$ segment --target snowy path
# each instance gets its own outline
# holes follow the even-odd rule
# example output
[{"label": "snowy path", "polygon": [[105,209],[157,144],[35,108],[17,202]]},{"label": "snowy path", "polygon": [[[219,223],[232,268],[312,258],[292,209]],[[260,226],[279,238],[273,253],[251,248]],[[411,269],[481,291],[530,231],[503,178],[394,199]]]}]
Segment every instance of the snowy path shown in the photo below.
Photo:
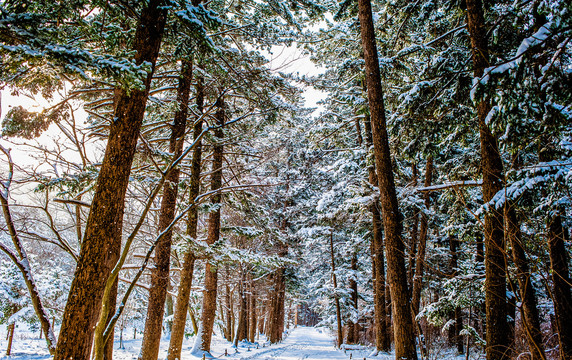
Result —
[{"label": "snowy path", "polygon": [[[299,327],[292,330],[282,343],[270,345],[262,338],[258,349],[251,344],[239,343],[238,353],[231,344],[219,335],[213,336],[212,353],[216,359],[231,360],[350,360],[350,355],[353,360],[371,359],[382,360],[391,360],[395,358],[387,354],[380,354],[376,357],[370,357],[371,348],[355,346],[356,350],[339,350],[334,347],[334,341],[332,333],[326,328]],[[45,341],[38,338],[38,333],[20,330],[14,340],[12,357],[4,356],[6,350],[5,333],[5,326],[0,325],[0,360],[53,360],[47,351]],[[114,354],[114,360],[136,360],[141,347],[141,338],[124,341],[124,348],[120,349],[118,339],[116,334]],[[194,342],[194,338],[184,340],[181,360],[196,360],[201,359],[189,354]],[[169,342],[168,338],[164,337],[161,342],[161,347],[159,355],[160,360],[166,359],[167,349]],[[229,351],[229,356],[224,356],[225,350]]]},{"label": "snowy path", "polygon": [[[333,339],[327,330],[305,327],[298,327],[292,331],[288,337],[280,344],[273,345],[267,349],[260,349],[254,354],[243,351],[237,358],[235,354],[229,359],[254,360],[344,360],[348,360],[350,353],[344,354],[342,350],[337,350],[334,346]],[[353,359],[360,359],[355,353]]]}]

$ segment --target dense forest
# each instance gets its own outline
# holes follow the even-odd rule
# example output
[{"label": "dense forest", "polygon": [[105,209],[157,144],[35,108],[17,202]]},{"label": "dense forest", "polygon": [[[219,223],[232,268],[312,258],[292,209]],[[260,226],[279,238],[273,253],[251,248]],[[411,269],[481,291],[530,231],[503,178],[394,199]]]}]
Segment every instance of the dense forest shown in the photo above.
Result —
[{"label": "dense forest", "polygon": [[[221,338],[238,348],[278,345],[293,327],[326,328],[339,349],[368,348],[368,358],[423,359],[572,359],[572,282],[570,273],[572,213],[572,3],[564,0],[341,0],[208,0],[5,0],[0,2],[0,88],[3,98],[0,146],[0,199],[3,217],[0,223],[0,324],[7,356],[19,346],[18,328],[40,337],[50,360],[114,358],[114,340],[140,336],[139,360],[158,360],[162,345],[167,359],[218,357],[212,339]],[[293,71],[287,55],[297,52],[316,66]],[[323,94],[316,107],[306,106],[310,94]]]}]

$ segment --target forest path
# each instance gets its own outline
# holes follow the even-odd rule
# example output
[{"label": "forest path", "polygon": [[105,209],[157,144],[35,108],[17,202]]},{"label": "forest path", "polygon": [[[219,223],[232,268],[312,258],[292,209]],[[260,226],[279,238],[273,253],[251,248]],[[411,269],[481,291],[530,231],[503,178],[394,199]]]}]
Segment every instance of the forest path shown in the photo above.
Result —
[{"label": "forest path", "polygon": [[[327,330],[308,327],[296,327],[282,343],[274,345],[268,348],[250,355],[244,351],[240,354],[233,355],[230,359],[253,360],[348,360],[350,357],[350,351],[346,354],[342,351],[335,348],[334,344],[334,340]],[[360,359],[355,353],[354,359]]]}]

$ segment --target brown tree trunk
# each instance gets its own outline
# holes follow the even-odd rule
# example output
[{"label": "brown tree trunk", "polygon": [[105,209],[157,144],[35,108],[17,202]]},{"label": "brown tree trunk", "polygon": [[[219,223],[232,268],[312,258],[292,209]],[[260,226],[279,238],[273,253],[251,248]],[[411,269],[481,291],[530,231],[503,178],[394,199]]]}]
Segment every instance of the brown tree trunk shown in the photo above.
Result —
[{"label": "brown tree trunk", "polygon": [[[173,296],[169,293],[172,289],[170,286],[167,291],[165,303],[165,314],[167,318],[171,317],[174,313],[174,305]],[[171,319],[166,321],[166,329],[169,334],[172,332],[172,317]]]},{"label": "brown tree trunk", "polygon": [[388,137],[386,126],[384,103],[372,15],[370,0],[358,0],[362,45],[364,53],[368,98],[371,116],[374,151],[385,235],[386,241],[386,252],[388,263],[388,275],[392,301],[393,322],[396,359],[417,359],[415,340],[415,333],[411,313],[411,305],[409,300],[407,282],[407,273],[405,264],[403,239],[401,237],[402,227],[395,188]]},{"label": "brown tree trunk", "polygon": [[531,281],[531,274],[523,245],[521,233],[519,224],[513,204],[509,201],[505,206],[505,222],[507,237],[511,245],[513,262],[516,268],[516,275],[522,304],[520,309],[522,321],[531,355],[531,360],[545,360],[544,350],[535,290]]},{"label": "brown tree trunk", "polygon": [[225,323],[225,333],[224,335],[226,340],[230,342],[233,340],[232,331],[234,326],[233,317],[234,317],[233,312],[232,296],[229,284],[229,272],[228,267],[226,267],[225,286],[225,297],[224,295],[226,310],[226,314],[227,312]]},{"label": "brown tree trunk", "polygon": [[[154,261],[155,265],[151,272],[151,282],[145,327],[139,360],[157,360],[161,336],[165,302],[168,288],[170,283],[170,261],[172,238],[172,231],[170,231],[156,244]],[[169,145],[169,151],[175,159],[181,156],[183,150],[193,69],[192,62],[188,60],[183,60],[180,74],[176,100],[178,105],[174,118]],[[172,169],[166,176],[159,216],[158,233],[163,232],[171,223],[174,219],[177,199],[180,171],[178,167]]]},{"label": "brown tree trunk", "polygon": [[[411,232],[408,255],[408,285],[410,289],[413,289],[414,279],[414,275],[416,267],[415,259],[417,255],[417,249],[419,241],[419,211],[417,210],[414,215],[411,227]],[[413,176],[412,183],[413,187],[417,187],[419,174],[416,164],[412,164],[412,172]]]},{"label": "brown tree trunk", "polygon": [[[193,349],[194,354],[200,351],[210,353],[210,349],[216,311],[217,286],[218,278],[217,266],[212,264],[208,259],[205,268],[205,275],[201,322],[201,329],[195,342]],[[217,109],[215,116],[218,127],[214,129],[214,134],[216,142],[213,146],[213,154],[211,184],[211,191],[218,191],[222,186],[223,146],[222,142],[224,135],[222,127],[225,121],[225,107],[224,100],[221,95],[217,100],[215,105]],[[210,212],[208,220],[207,244],[211,245],[220,239],[221,214],[220,207],[223,195],[219,192],[212,196],[211,203],[216,206],[216,209]]]},{"label": "brown tree trunk", "polygon": [[279,277],[278,288],[279,289],[278,294],[278,300],[277,305],[278,303],[277,314],[277,326],[275,330],[276,332],[276,339],[281,342],[283,338],[282,338],[285,326],[285,287],[286,283],[285,274],[285,270],[286,269],[282,268],[278,270],[280,275]]},{"label": "brown tree trunk", "polygon": [[334,295],[336,311],[337,329],[337,347],[340,347],[343,343],[343,335],[342,328],[341,313],[340,302],[339,297],[337,293],[338,288],[337,287],[337,281],[335,263],[335,259],[333,243],[333,231],[330,235],[330,247],[332,279],[333,283],[334,291]]},{"label": "brown tree trunk", "polygon": [[[420,230],[418,246],[416,265],[413,280],[412,303],[413,314],[414,318],[419,313],[421,294],[424,272],[425,259],[428,225],[427,215],[422,211],[421,216]],[[428,156],[426,165],[425,174],[424,187],[428,187],[431,186],[433,170],[433,156]],[[430,205],[429,196],[429,192],[424,192],[424,206],[428,209]]]},{"label": "brown tree trunk", "polygon": [[[372,268],[374,290],[375,342],[377,351],[390,352],[391,344],[390,326],[387,326],[388,318],[386,303],[386,291],[384,249],[382,227],[382,220],[379,202],[377,196],[371,206],[372,218]],[[366,115],[366,119],[364,123],[366,132],[367,146],[371,148],[373,140],[370,117]],[[369,177],[369,183],[377,188],[378,182],[374,164],[368,167]]]},{"label": "brown tree trunk", "polygon": [[252,280],[250,283],[251,294],[250,295],[250,312],[249,337],[248,335],[249,342],[254,343],[255,341],[257,325],[257,316],[256,305],[257,307],[256,298],[256,290],[255,285]]},{"label": "brown tree trunk", "polygon": [[280,268],[275,271],[273,278],[274,278],[274,282],[273,297],[270,310],[269,334],[270,342],[273,343],[277,343],[281,341],[284,327],[284,303],[285,299],[284,284],[285,286],[284,272],[284,268]]},{"label": "brown tree trunk", "polygon": [[7,328],[8,333],[7,334],[8,345],[7,343],[6,357],[11,355],[11,352],[13,340],[15,329],[15,323],[11,323]]},{"label": "brown tree trunk", "polygon": [[[180,359],[186,321],[186,317],[192,283],[195,260],[195,256],[194,252],[189,250],[184,255],[183,265],[180,276],[180,280],[173,318],[173,322],[167,360],[171,360]],[[194,202],[200,192],[200,181],[202,148],[202,144],[199,138],[202,131],[202,121],[197,121],[194,127],[194,141],[199,141],[193,150],[191,166],[191,174],[189,194],[189,201]],[[194,205],[189,211],[187,223],[187,235],[195,240],[197,236],[198,214],[198,208]],[[204,91],[202,84],[202,79],[198,77],[196,88],[196,99],[197,111],[200,117],[203,111]]]},{"label": "brown tree trunk", "polygon": [[556,213],[551,219],[548,225],[548,240],[553,286],[552,297],[554,306],[556,325],[558,330],[561,360],[568,360],[572,359],[572,293],[571,289],[572,283],[569,273],[568,259],[565,244],[565,233],[560,213]]},{"label": "brown tree trunk", "polygon": [[247,323],[248,319],[247,314],[247,299],[245,290],[244,275],[239,284],[239,300],[240,304],[239,313],[238,325],[236,335],[234,339],[234,345],[238,347],[238,342],[245,340],[247,340],[248,334]]},{"label": "brown tree trunk", "polygon": [[[450,346],[456,346],[458,354],[462,354],[464,353],[462,337],[460,333],[463,327],[462,320],[462,311],[460,307],[456,307],[454,311],[452,311],[452,316],[455,322],[454,325],[449,327],[449,332],[448,341]],[[449,245],[451,258],[449,266],[450,277],[454,277],[457,275],[458,259],[458,249],[459,241],[455,237],[451,236],[449,238]]]},{"label": "brown tree trunk", "polygon": [[[118,289],[118,285],[119,279],[116,279],[113,286],[110,296],[110,301],[109,305],[110,311],[107,317],[106,324],[110,322],[115,312],[117,300]],[[113,360],[113,352],[114,332],[113,330],[109,339],[105,344],[103,356],[104,356],[104,360]],[[117,246],[117,257],[119,257],[120,248]]]},{"label": "brown tree trunk", "polygon": [[267,306],[268,300],[264,299],[261,301],[261,305],[262,313],[258,316],[260,316],[260,318],[258,322],[258,333],[261,334],[267,334],[265,331]]},{"label": "brown tree trunk", "polygon": [[[506,308],[506,274],[505,249],[503,227],[503,214],[495,209],[492,209],[485,214],[485,271],[486,281],[485,292],[486,314],[486,352],[488,360],[507,359],[510,353],[507,338],[508,330]],[[481,145],[481,168],[483,175],[483,199],[485,203],[491,200],[496,193],[502,189],[503,170],[502,163],[496,139],[485,122],[491,107],[487,100],[481,100],[477,106],[478,119]],[[473,55],[474,77],[481,77],[489,63],[489,58],[486,29],[481,0],[467,0],[467,17]]]},{"label": "brown tree trunk", "polygon": [[114,120],[111,124],[106,150],[98,178],[79,258],[66,305],[54,360],[89,359],[95,326],[98,319],[105,283],[112,269],[109,265],[110,249],[114,243],[121,240],[124,201],[133,159],[146,105],[152,75],[160,46],[167,15],[167,8],[163,0],[150,0],[147,6],[143,9],[134,38],[135,62],[139,65],[146,61],[152,65],[152,69],[144,80],[144,89],[119,90],[118,102],[114,114]]},{"label": "brown tree trunk", "polygon": [[[349,286],[351,293],[351,302],[350,306],[354,307],[354,311],[357,315],[358,311],[358,295],[357,272],[357,254],[354,253],[351,259],[351,266],[352,274],[349,281]],[[350,320],[347,326],[348,326],[347,343],[350,344],[356,344],[359,340],[359,324]]]}]

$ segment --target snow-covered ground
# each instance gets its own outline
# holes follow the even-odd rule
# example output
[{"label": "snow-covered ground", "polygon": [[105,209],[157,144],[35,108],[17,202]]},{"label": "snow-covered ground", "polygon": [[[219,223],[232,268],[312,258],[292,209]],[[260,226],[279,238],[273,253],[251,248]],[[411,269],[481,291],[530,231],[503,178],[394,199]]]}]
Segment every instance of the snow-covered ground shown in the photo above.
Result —
[{"label": "snow-covered ground", "polygon": [[[306,359],[311,360],[343,360],[354,359],[375,359],[386,360],[393,359],[393,355],[379,355],[375,357],[368,356],[372,350],[361,346],[354,350],[339,350],[335,348],[332,335],[329,330],[322,328],[299,327],[291,330],[282,343],[271,345],[261,338],[256,344],[240,343],[238,349],[233,348],[231,344],[219,336],[213,336],[212,353],[216,358],[232,360],[246,359],[259,360],[273,359],[290,360]],[[16,330],[15,336],[12,346],[12,354],[9,358],[5,354],[7,345],[6,336],[6,326],[0,326],[0,360],[48,360],[52,358],[47,351],[45,341],[38,338],[38,332],[33,333],[20,328]],[[136,339],[124,340],[124,349],[119,349],[119,341],[116,337],[114,356],[115,360],[131,360],[137,358],[141,344],[141,338]],[[192,360],[197,358],[189,354],[195,338],[189,338],[183,343],[182,360]],[[165,359],[169,340],[165,337],[161,343],[160,359]],[[132,332],[126,331],[124,336],[128,337]],[[226,350],[229,356],[224,356]]]}]

